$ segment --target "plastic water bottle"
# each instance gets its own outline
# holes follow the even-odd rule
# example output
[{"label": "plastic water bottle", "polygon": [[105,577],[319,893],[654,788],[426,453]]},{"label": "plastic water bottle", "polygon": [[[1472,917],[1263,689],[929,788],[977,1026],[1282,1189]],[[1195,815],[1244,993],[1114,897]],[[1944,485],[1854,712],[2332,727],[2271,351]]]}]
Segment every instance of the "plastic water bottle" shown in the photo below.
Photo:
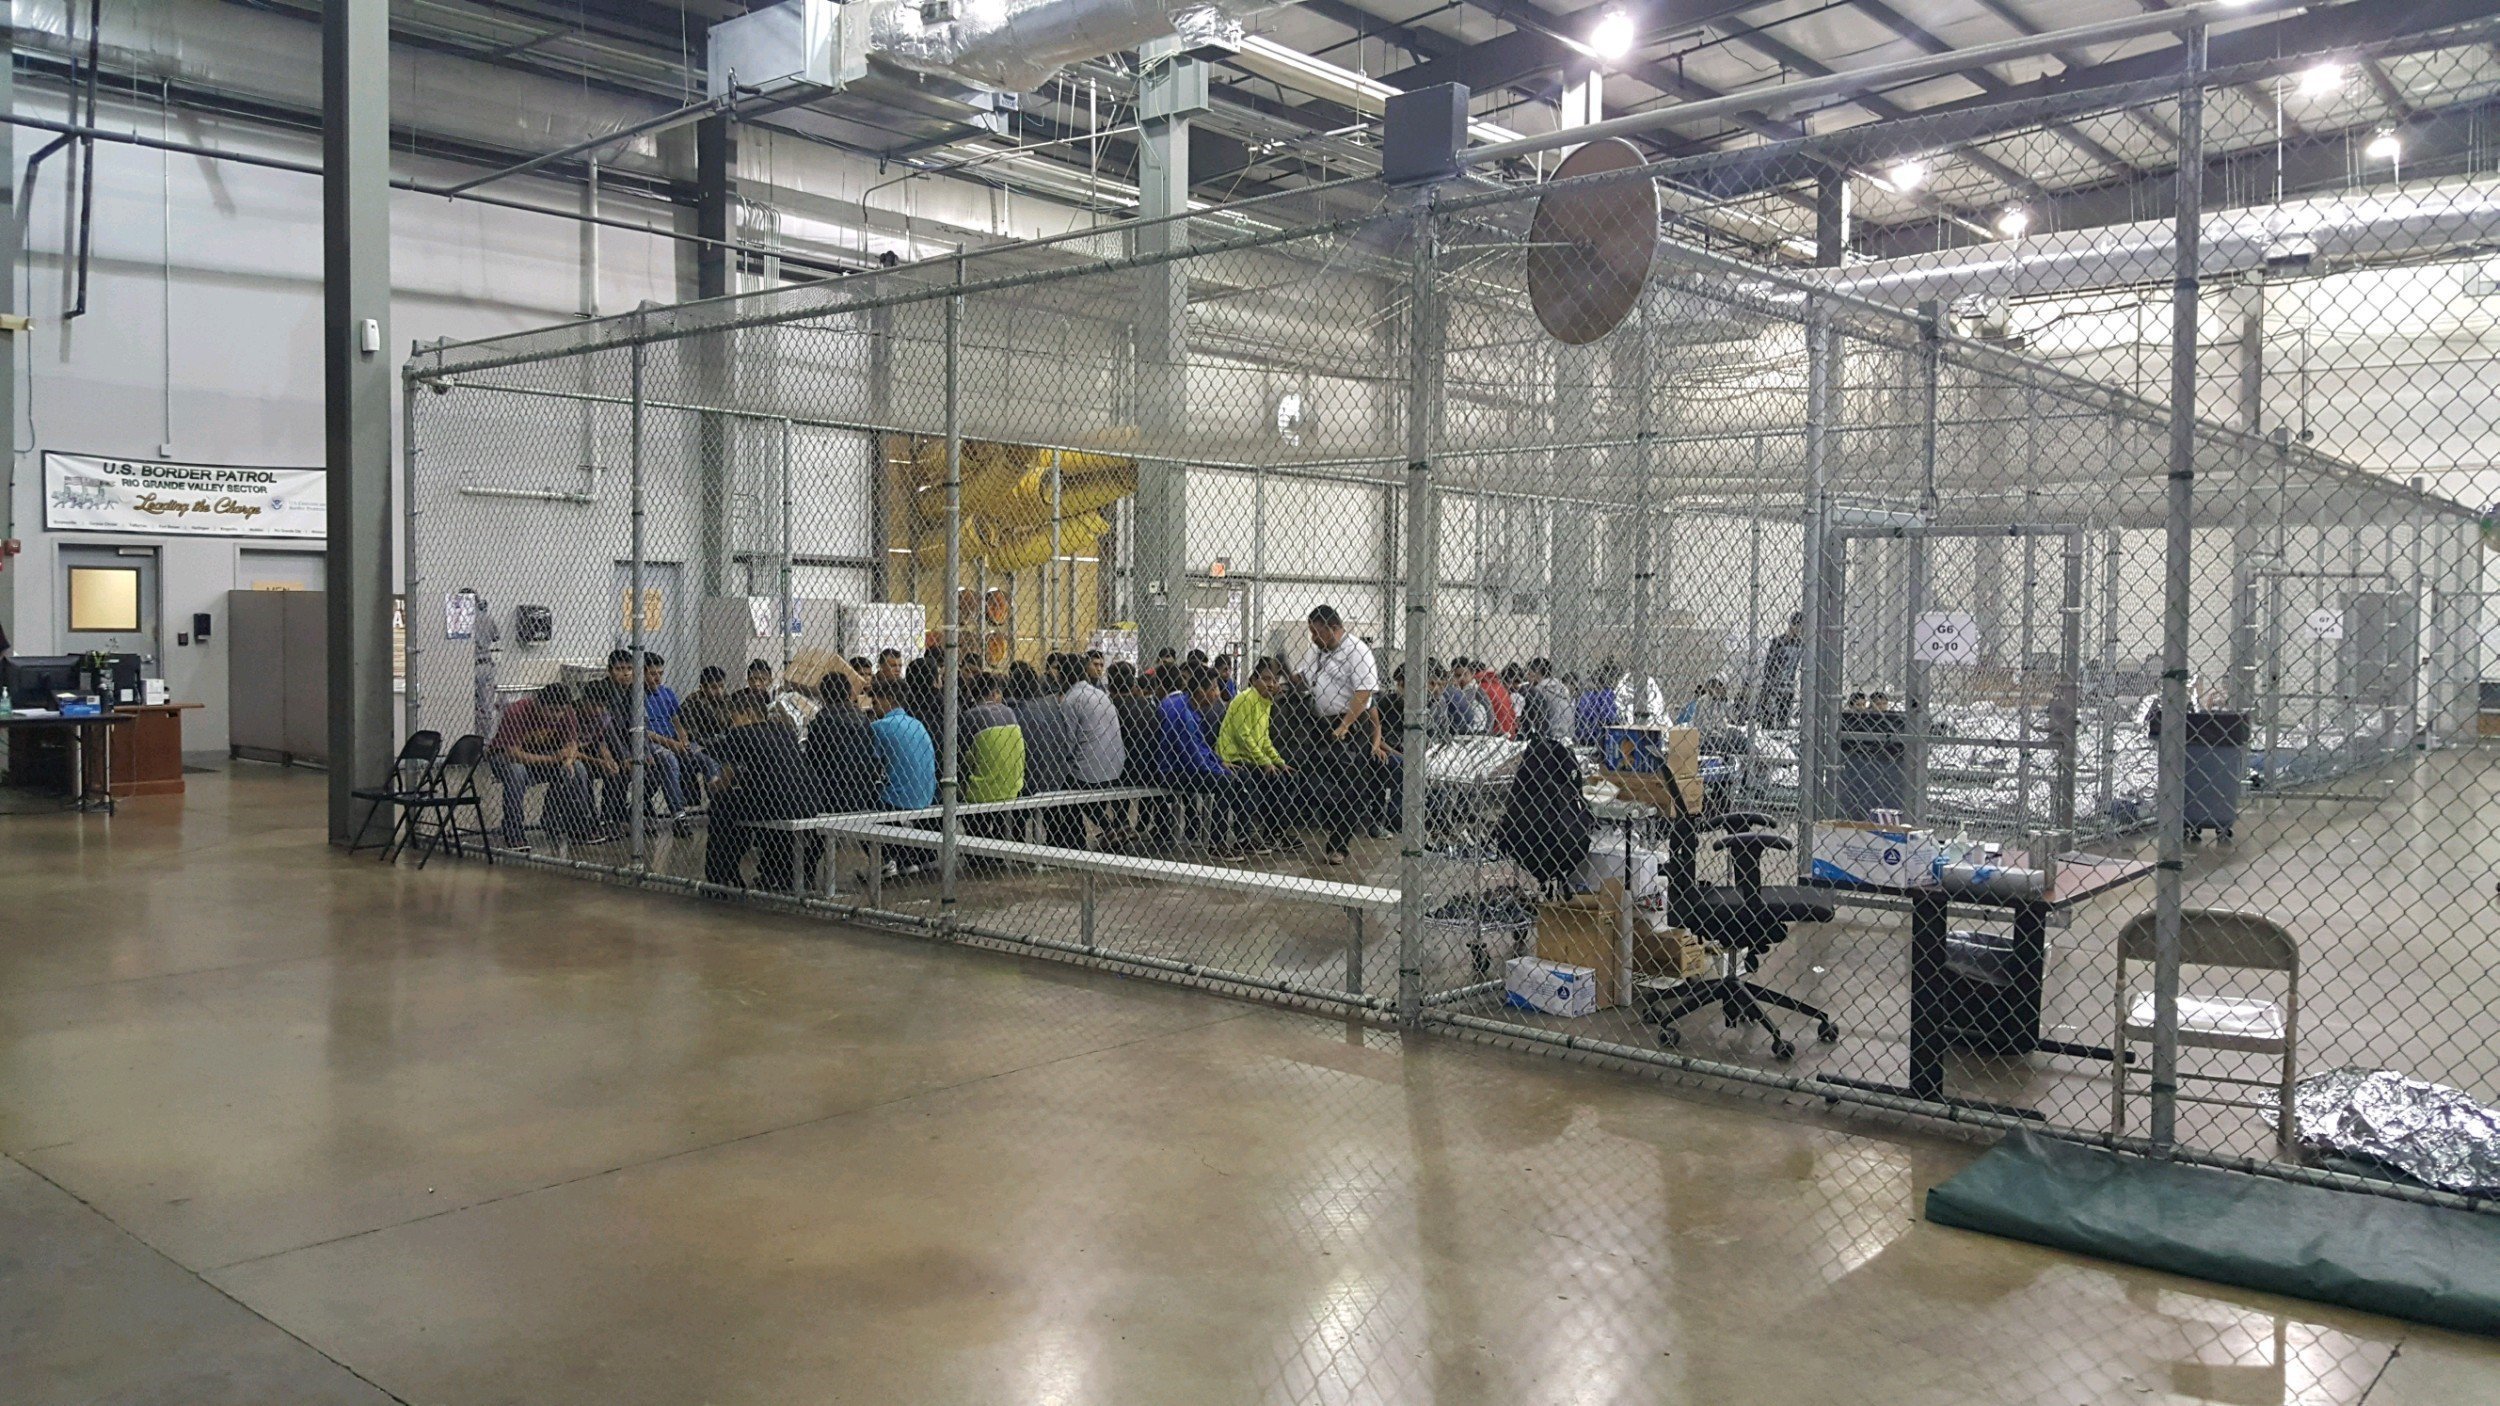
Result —
[{"label": "plastic water bottle", "polygon": [[0,717],[7,717],[13,715],[13,704],[9,689],[4,685],[0,685]]}]

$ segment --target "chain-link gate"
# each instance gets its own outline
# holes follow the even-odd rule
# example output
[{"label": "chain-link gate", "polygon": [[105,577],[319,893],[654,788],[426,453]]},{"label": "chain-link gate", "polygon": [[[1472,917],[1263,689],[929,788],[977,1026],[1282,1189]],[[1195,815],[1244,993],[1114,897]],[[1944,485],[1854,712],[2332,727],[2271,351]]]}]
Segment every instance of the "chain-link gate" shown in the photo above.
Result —
[{"label": "chain-link gate", "polygon": [[[500,841],[536,863],[921,927],[931,932],[1984,1127],[2027,1124],[2330,1181],[2351,1168],[2330,1146],[2281,1142],[2270,1105],[2289,1077],[2359,1063],[2496,1096],[2486,756],[2473,750],[2485,605],[2463,442],[2487,433],[2489,358],[2456,355],[2427,375],[2338,362],[2337,328],[2405,306],[2427,347],[2491,334],[2474,293],[2494,204],[2476,176],[2252,207],[2229,160],[2143,225],[1966,233],[1939,212],[1931,247],[1812,259],[1817,182],[1917,156],[1922,173],[1871,192],[1895,208],[1939,207],[1975,153],[1938,120],[1428,197],[1358,188],[926,265],[420,353],[408,367],[411,722],[481,736]],[[2221,73],[2050,112],[1993,148],[2072,151],[2052,133],[2153,124],[2188,165],[2258,145],[2245,84]],[[2383,55],[2488,86],[2463,50]]]}]

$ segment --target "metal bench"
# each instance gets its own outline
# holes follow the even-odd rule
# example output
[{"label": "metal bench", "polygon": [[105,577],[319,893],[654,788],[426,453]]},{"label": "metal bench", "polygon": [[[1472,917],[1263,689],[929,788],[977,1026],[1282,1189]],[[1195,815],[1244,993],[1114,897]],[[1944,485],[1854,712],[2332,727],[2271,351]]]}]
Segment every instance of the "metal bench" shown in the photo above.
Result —
[{"label": "metal bench", "polygon": [[[1159,799],[1176,794],[1163,788],[1142,786],[1046,792],[1005,801],[957,805],[956,815],[965,817],[1033,812],[1049,809]],[[886,823],[940,819],[944,815],[943,807],[934,806],[910,810],[834,813],[793,820],[758,822],[756,828],[807,832],[840,830],[847,833],[847,827],[861,822]]]},{"label": "metal bench", "polygon": [[[1398,889],[1219,866],[959,835],[955,841],[958,853],[1072,871],[1081,877],[1081,928],[1084,947],[1095,949],[1097,879],[1111,877],[1237,893],[1338,908],[1348,916],[1351,928],[1346,981],[1349,992],[1361,995],[1367,917],[1397,911],[1402,895]],[[884,851],[888,844],[918,850],[937,850],[944,841],[939,833],[879,822],[877,816],[820,816],[808,822],[786,822],[860,840],[869,850],[867,877],[869,907],[882,907]],[[838,878],[828,864],[827,894],[837,893]]]}]

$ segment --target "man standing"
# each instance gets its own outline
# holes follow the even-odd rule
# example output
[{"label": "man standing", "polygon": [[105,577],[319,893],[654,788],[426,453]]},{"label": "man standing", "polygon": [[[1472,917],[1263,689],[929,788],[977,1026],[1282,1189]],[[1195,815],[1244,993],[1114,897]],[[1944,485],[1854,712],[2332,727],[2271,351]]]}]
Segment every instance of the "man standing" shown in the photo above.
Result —
[{"label": "man standing", "polygon": [[1306,623],[1315,651],[1307,678],[1315,711],[1327,730],[1314,760],[1319,773],[1317,793],[1328,812],[1322,862],[1334,866],[1346,865],[1351,834],[1358,828],[1368,829],[1372,822],[1374,769],[1386,765],[1386,748],[1368,714],[1380,684],[1376,660],[1368,645],[1348,633],[1337,610],[1323,603],[1310,610]]},{"label": "man standing", "polygon": [[1106,682],[1108,664],[1104,652],[1099,649],[1089,649],[1084,656],[1085,674],[1088,681],[1099,687],[1103,686]]},{"label": "man standing", "polygon": [[1803,612],[1794,612],[1784,633],[1774,638],[1766,648],[1757,690],[1756,718],[1764,726],[1782,728],[1789,726],[1795,702],[1798,676],[1803,653]]},{"label": "man standing", "polygon": [[890,680],[899,684],[903,677],[904,662],[900,650],[887,648],[880,651],[877,657],[875,679]]}]

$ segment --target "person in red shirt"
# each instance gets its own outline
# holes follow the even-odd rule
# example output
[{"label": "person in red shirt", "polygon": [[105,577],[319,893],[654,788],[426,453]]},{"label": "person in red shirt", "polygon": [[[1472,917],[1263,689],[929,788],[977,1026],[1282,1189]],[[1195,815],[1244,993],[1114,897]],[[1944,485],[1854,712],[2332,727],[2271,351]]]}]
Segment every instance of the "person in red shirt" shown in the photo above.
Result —
[{"label": "person in red shirt", "polygon": [[490,766],[502,785],[501,843],[508,849],[526,850],[525,810],[530,785],[542,782],[550,787],[541,820],[551,835],[586,839],[593,823],[591,793],[573,687],[554,682],[504,710],[489,748]]},{"label": "person in red shirt", "polygon": [[1453,662],[1454,670],[1472,675],[1487,704],[1489,730],[1503,736],[1515,736],[1518,731],[1517,711],[1512,696],[1496,671],[1472,660],[1457,660]]}]

